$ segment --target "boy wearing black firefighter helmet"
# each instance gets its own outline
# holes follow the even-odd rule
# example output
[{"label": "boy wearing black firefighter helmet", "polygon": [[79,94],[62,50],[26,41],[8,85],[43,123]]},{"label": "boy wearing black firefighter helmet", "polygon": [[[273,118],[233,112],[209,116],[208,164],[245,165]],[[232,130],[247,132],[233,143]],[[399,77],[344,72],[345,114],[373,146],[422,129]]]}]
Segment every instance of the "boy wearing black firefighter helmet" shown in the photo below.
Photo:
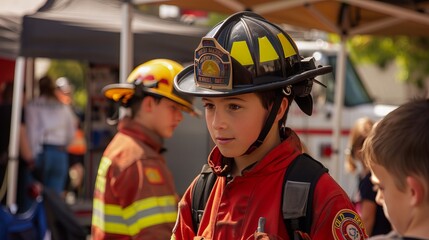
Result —
[{"label": "boy wearing black firefighter helmet", "polygon": [[347,195],[329,174],[323,173],[316,183],[310,212],[312,223],[308,231],[300,230],[288,232],[282,212],[301,213],[306,209],[297,209],[291,204],[307,201],[306,197],[300,199],[298,193],[309,193],[309,185],[290,184],[298,189],[295,194],[283,194],[285,174],[293,161],[303,153],[300,140],[293,130],[284,126],[290,105],[294,99],[302,111],[311,116],[312,111],[312,98],[310,94],[315,76],[331,72],[331,67],[323,66],[316,67],[313,58],[302,59],[294,42],[283,30],[256,14],[249,12],[241,12],[231,16],[213,28],[202,40],[195,52],[195,64],[186,68],[175,78],[175,87],[178,91],[191,96],[201,97],[205,108],[206,123],[212,139],[216,145],[208,157],[208,163],[217,177],[208,199],[198,227],[194,227],[192,207],[193,193],[196,181],[192,183],[179,203],[179,215],[171,239],[182,240],[191,239],[294,239],[291,234],[304,239],[363,239],[366,235],[359,217]]}]

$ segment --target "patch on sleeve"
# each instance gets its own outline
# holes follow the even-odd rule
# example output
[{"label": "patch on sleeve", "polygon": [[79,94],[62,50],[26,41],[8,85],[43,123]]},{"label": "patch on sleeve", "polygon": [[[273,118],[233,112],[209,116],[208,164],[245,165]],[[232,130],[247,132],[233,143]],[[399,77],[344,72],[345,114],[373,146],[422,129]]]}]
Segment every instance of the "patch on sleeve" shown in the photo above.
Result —
[{"label": "patch on sleeve", "polygon": [[341,209],[336,215],[333,221],[332,227],[332,231],[333,235],[336,240],[362,240],[367,238],[362,221],[359,215],[355,212],[349,209]]},{"label": "patch on sleeve", "polygon": [[164,184],[164,179],[159,169],[154,167],[146,167],[144,170],[145,175],[150,183],[153,184]]}]

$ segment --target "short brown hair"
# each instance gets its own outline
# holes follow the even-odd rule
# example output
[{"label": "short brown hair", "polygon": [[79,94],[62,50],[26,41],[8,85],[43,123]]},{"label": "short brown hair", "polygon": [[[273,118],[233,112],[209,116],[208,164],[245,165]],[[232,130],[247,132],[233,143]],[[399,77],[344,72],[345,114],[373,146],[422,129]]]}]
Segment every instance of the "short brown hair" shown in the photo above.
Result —
[{"label": "short brown hair", "polygon": [[288,100],[288,107],[284,115],[278,124],[280,129],[282,123],[283,125],[286,121],[290,106],[293,100],[294,95],[284,95],[282,90],[280,89],[273,89],[275,90],[261,91],[254,92],[260,99],[262,104],[265,109],[269,110],[269,109],[274,102],[276,98],[276,96],[280,94],[287,98]]},{"label": "short brown hair", "polygon": [[129,108],[131,109],[131,118],[135,118],[140,110],[142,101],[144,100],[142,99],[149,96],[152,97],[154,99],[155,103],[159,104],[159,103],[163,97],[154,94],[152,95],[144,94],[143,96],[139,97],[134,97],[130,100],[130,104]]},{"label": "short brown hair", "polygon": [[382,166],[391,174],[395,177],[395,183],[400,191],[405,189],[405,180],[407,176],[417,176],[429,182],[429,99],[422,99],[418,100],[414,100],[402,105],[390,113],[381,120],[372,131],[366,140],[362,149],[364,158],[369,167],[374,164]]}]

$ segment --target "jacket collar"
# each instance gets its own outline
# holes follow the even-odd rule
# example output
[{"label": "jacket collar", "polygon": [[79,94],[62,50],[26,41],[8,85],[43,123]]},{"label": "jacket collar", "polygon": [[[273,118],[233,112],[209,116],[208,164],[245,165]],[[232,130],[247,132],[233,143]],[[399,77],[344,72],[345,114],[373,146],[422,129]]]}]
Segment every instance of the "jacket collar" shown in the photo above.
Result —
[{"label": "jacket collar", "polygon": [[163,140],[162,137],[135,121],[128,117],[124,117],[119,123],[118,126],[118,131],[126,135],[128,135],[134,138],[138,139],[148,145],[152,148],[157,152],[161,152],[166,150],[162,148],[163,144]]},{"label": "jacket collar", "polygon": [[[243,170],[242,174],[265,174],[267,170],[270,172],[278,170],[282,168],[286,168],[292,160],[302,153],[301,141],[295,132],[289,128],[285,128],[283,133],[282,139],[284,139],[281,144],[280,144],[268,153],[264,158],[257,162],[250,165]],[[227,176],[231,171],[234,158],[228,158],[223,156],[217,146],[215,146],[210,154],[208,158],[208,163],[216,174],[220,176]]]}]

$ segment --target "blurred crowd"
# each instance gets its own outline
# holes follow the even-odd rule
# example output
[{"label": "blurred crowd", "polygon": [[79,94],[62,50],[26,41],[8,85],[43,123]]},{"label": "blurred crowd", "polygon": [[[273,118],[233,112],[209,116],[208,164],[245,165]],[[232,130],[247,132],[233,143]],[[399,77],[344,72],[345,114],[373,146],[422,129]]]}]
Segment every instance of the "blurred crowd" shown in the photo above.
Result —
[{"label": "blurred crowd", "polygon": [[[64,199],[67,193],[78,194],[82,187],[84,170],[83,165],[84,155],[86,151],[86,143],[82,125],[83,117],[73,104],[73,86],[65,76],[54,80],[47,75],[37,81],[39,94],[27,103],[24,98],[19,129],[19,168],[16,203],[18,212],[24,212],[29,209],[35,198],[42,193],[43,187],[54,189],[59,196]],[[4,130],[0,136],[1,163],[0,168],[0,177],[2,181],[1,196],[2,204],[6,206],[8,157],[11,126],[13,87],[13,81],[3,83],[1,87],[0,109],[2,118],[0,124]]]}]

